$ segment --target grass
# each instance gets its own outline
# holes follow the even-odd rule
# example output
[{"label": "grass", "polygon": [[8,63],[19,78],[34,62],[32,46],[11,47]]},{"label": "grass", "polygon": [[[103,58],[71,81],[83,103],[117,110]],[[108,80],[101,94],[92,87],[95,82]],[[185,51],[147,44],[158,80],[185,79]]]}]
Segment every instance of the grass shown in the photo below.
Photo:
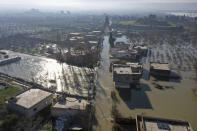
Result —
[{"label": "grass", "polygon": [[48,123],[46,124],[45,124],[41,130],[46,131],[52,131],[52,124]]},{"label": "grass", "polygon": [[0,89],[0,126],[8,128],[6,127],[9,127],[9,125],[14,125],[15,123],[18,119],[17,115],[9,114],[8,113],[6,108],[6,104],[5,102],[10,98],[14,96],[22,90],[23,89],[17,88],[19,87],[12,86],[8,84],[5,83],[6,87],[4,89]]},{"label": "grass", "polygon": [[[129,21],[122,21],[118,23],[124,25],[136,26],[147,27],[151,25],[141,24],[133,20]],[[158,25],[155,27],[164,27],[162,28],[169,27],[175,27],[178,25],[170,23],[170,25]]]},{"label": "grass", "polygon": [[2,107],[5,107],[5,102],[10,98],[14,96],[22,90],[23,89],[21,89],[17,87],[6,84],[6,88],[2,89],[0,89],[0,109],[2,109]]},{"label": "grass", "polygon": [[126,25],[137,26],[147,26],[149,25],[145,25],[135,22],[137,21],[122,21],[118,24]]}]

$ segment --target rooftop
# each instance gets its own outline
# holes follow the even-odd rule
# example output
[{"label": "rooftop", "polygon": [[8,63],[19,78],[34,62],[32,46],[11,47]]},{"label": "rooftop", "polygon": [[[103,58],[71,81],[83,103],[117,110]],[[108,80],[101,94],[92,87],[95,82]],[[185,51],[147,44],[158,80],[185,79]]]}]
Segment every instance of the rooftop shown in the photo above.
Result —
[{"label": "rooftop", "polygon": [[151,63],[151,68],[159,70],[170,70],[169,65],[168,63]]},{"label": "rooftop", "polygon": [[26,108],[30,108],[36,104],[43,100],[51,95],[52,95],[52,93],[39,89],[30,89],[16,96],[16,102],[15,102],[16,104]]},{"label": "rooftop", "polygon": [[80,33],[76,32],[72,32],[74,33],[70,33],[70,35],[80,35]]},{"label": "rooftop", "polygon": [[165,123],[157,121],[151,121],[153,122],[149,121],[145,121],[147,120],[144,121],[147,131],[162,131],[166,130],[175,131],[189,131],[187,127],[182,125],[174,125],[169,123]]},{"label": "rooftop", "polygon": [[95,41],[87,41],[91,44],[97,44],[99,42]]},{"label": "rooftop", "polygon": [[126,65],[118,64],[114,64],[113,67],[113,71],[117,73],[118,74],[141,74],[141,70],[142,66],[137,63],[127,63]]},{"label": "rooftop", "polygon": [[134,46],[134,49],[138,49],[138,48],[142,49],[146,50],[144,49],[149,49],[145,46],[137,45],[139,46]]},{"label": "rooftop", "polygon": [[124,66],[120,67],[115,67],[113,68],[114,72],[116,72],[118,74],[132,74],[132,70],[131,70],[130,66]]},{"label": "rooftop", "polygon": [[101,31],[95,30],[96,31],[91,31],[94,33],[101,33]]},{"label": "rooftop", "polygon": [[[170,131],[168,130],[173,131],[193,131],[188,122],[184,121],[176,120],[172,120],[168,119],[158,118],[148,117],[144,116],[142,120],[142,116],[137,116],[138,131]],[[146,126],[143,128],[142,128],[143,126],[142,125]]]},{"label": "rooftop", "polygon": [[56,103],[53,107],[53,108],[57,108],[72,109],[76,109],[85,110],[86,108],[87,103],[88,105],[88,101],[86,100],[79,100],[75,98],[67,97],[67,98],[60,101]]}]

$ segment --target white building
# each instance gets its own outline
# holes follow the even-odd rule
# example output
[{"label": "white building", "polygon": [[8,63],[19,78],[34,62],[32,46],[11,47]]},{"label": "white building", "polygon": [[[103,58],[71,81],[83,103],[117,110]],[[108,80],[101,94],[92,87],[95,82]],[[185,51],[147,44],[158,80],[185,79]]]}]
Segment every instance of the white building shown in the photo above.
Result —
[{"label": "white building", "polygon": [[52,103],[52,93],[45,91],[41,89],[33,88],[27,90],[22,92],[14,97],[10,98],[7,102],[7,106],[8,110],[15,112],[19,114],[24,115],[27,117],[30,117],[34,115],[38,112],[40,111]]}]

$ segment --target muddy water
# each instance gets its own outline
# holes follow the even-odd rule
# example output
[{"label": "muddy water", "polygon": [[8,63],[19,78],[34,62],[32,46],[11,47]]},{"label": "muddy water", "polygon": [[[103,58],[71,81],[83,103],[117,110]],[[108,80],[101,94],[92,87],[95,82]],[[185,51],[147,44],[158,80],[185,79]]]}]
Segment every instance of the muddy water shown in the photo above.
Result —
[{"label": "muddy water", "polygon": [[110,62],[109,57],[109,42],[108,44],[109,37],[107,36],[104,37],[103,45],[103,49],[101,55],[101,65],[98,70],[97,79],[97,84],[96,82],[97,88],[97,92],[95,105],[96,111],[96,125],[95,130],[100,131],[109,131],[112,129],[111,118],[111,113],[112,101],[110,95],[110,94],[113,89],[113,85],[112,76],[110,72],[109,71]]},{"label": "muddy water", "polygon": [[[123,116],[127,117],[131,117],[135,118],[137,114],[142,114],[149,116],[161,117],[165,118],[182,120],[189,121],[194,131],[197,130],[197,96],[193,95],[192,88],[197,88],[197,82],[192,79],[186,79],[183,77],[180,82],[172,82],[158,81],[156,82],[148,79],[150,65],[148,63],[152,60],[149,58],[143,60],[143,66],[145,71],[141,80],[141,90],[130,89],[126,89],[118,90],[117,97],[118,95],[119,102],[117,103],[118,109]],[[109,45],[107,41],[108,37],[106,37],[103,43],[104,47],[101,55],[102,59],[102,64],[98,71],[98,80],[97,87],[98,89],[96,99],[96,111],[97,125],[96,130],[107,131],[111,130],[112,125],[110,121],[111,117],[111,111],[112,101],[110,97],[110,91],[115,90],[113,85],[112,78],[112,74],[108,71],[109,67]],[[154,83],[164,86],[173,87],[171,88],[162,90],[155,88]],[[194,73],[188,72],[184,72],[180,73],[185,77],[185,75],[192,76],[195,74]]]},{"label": "muddy water", "polygon": [[10,65],[0,66],[0,72],[7,74],[11,76],[21,78],[29,81],[33,81],[42,85],[47,88],[51,88],[55,87],[55,90],[67,92],[73,94],[77,94],[85,96],[87,95],[87,89],[89,85],[89,80],[87,76],[92,72],[94,72],[95,71],[88,68],[80,68],[75,66],[71,66],[66,64],[61,64],[56,61],[57,60],[42,57],[34,56],[8,51],[8,53],[10,57],[15,56],[19,56],[22,58],[19,62],[11,64]]}]

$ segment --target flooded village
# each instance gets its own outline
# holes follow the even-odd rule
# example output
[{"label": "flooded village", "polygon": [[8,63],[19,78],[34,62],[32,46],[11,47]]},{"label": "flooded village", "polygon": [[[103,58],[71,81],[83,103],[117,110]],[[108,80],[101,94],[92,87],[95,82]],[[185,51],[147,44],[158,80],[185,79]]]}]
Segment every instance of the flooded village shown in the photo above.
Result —
[{"label": "flooded village", "polygon": [[197,50],[196,22],[196,18],[183,16],[168,15],[162,16],[150,15],[138,17],[137,16],[95,15],[80,15],[62,11],[51,15],[43,14],[37,10],[33,9],[23,14],[23,20],[18,20],[17,17],[1,16],[0,23],[4,24],[0,28],[0,129],[15,130],[54,130],[60,131],[65,130],[72,131],[79,130],[88,131],[92,130],[97,131],[158,131],[162,130],[183,131],[193,131],[197,130]]}]

